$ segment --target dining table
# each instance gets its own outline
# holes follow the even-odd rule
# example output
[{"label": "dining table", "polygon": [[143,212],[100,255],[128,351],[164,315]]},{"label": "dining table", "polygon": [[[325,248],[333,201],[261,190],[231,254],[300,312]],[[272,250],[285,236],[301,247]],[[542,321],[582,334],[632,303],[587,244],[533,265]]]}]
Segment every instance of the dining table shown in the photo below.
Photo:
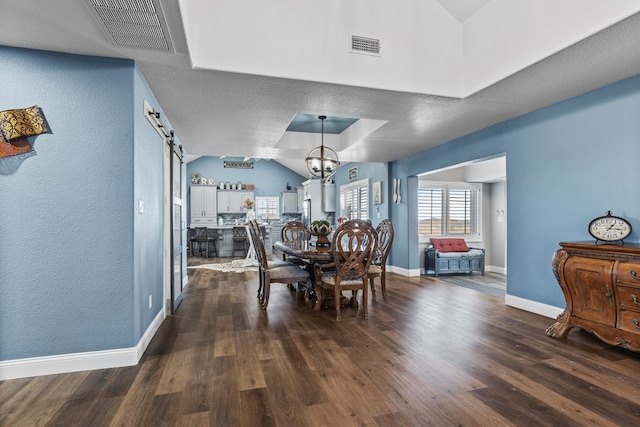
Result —
[{"label": "dining table", "polygon": [[308,266],[308,270],[311,276],[311,288],[305,291],[305,300],[311,303],[317,309],[319,308],[315,289],[316,278],[314,273],[315,269],[315,264],[325,264],[333,261],[333,256],[330,247],[316,246],[315,241],[303,240],[297,240],[293,241],[276,241],[273,245],[274,249],[279,251],[286,255],[304,260]]},{"label": "dining table", "polygon": [[331,251],[329,247],[317,247],[313,241],[301,239],[303,240],[281,241],[274,242],[274,248],[287,255],[299,258],[306,260],[310,263],[323,262],[330,262],[333,260]]}]

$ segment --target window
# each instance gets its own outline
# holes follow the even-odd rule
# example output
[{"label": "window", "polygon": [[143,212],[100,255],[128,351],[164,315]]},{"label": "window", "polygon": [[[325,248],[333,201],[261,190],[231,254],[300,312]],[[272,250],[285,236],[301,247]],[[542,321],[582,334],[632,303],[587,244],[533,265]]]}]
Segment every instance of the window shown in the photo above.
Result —
[{"label": "window", "polygon": [[480,202],[480,186],[472,184],[439,184],[425,182],[420,184],[418,191],[418,230],[419,234],[438,236],[478,236],[480,232],[479,222]]},{"label": "window", "polygon": [[280,218],[279,205],[279,197],[255,197],[255,206],[256,218],[259,218],[263,221],[271,220]]},{"label": "window", "polygon": [[340,216],[345,216],[349,219],[369,219],[369,205],[368,196],[369,192],[368,185],[368,181],[367,179],[341,186],[340,189]]}]

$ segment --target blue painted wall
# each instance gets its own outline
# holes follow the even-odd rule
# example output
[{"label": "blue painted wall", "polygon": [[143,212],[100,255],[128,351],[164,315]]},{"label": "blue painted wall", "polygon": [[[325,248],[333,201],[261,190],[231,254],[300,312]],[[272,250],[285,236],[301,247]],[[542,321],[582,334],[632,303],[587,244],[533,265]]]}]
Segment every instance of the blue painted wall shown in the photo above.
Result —
[{"label": "blue painted wall", "polygon": [[[4,81],[0,103],[0,110],[40,105],[53,132],[32,138],[37,155],[18,162],[14,157],[0,160],[0,360],[134,347],[162,305],[160,222],[156,224],[161,204],[159,197],[161,177],[161,143],[150,125],[141,122],[142,98],[151,95],[133,61],[71,55],[4,47],[0,46],[0,81]],[[140,197],[146,201],[149,223],[136,216],[134,201]],[[156,297],[152,310],[147,307],[149,292]]]},{"label": "blue painted wall", "polygon": [[[367,179],[369,184],[370,191],[369,198],[369,217],[375,226],[383,220],[389,218],[389,206],[392,199],[392,192],[388,170],[388,164],[384,163],[354,163],[343,164],[332,177],[336,185],[336,195],[337,199],[336,204],[337,208],[340,209],[340,187],[347,184],[361,180]],[[381,181],[382,193],[382,204],[378,205],[374,205],[373,200],[373,191],[372,189],[373,183]],[[351,181],[348,180],[348,170],[355,167],[358,167],[358,178]],[[336,218],[341,215],[341,212],[336,212]]]},{"label": "blue painted wall", "polygon": [[[143,115],[143,103],[146,99],[155,111],[162,111],[136,65],[133,75],[134,89],[132,96],[133,108],[132,116],[134,136],[133,156],[134,170],[133,206],[134,216],[134,238],[133,269],[134,277],[133,300],[133,331],[136,344],[159,311],[163,309],[163,178],[163,140]],[[144,202],[144,214],[137,213],[138,199]],[[169,120],[161,113],[161,121],[171,130]],[[152,296],[153,306],[149,308],[149,295]],[[183,263],[183,274],[186,275],[186,263]]]},{"label": "blue painted wall", "polygon": [[[611,211],[630,220],[635,231],[627,241],[640,242],[640,200],[638,187],[640,183],[640,75],[613,85],[537,111],[390,164],[390,176],[403,178],[403,186],[408,177],[447,166],[506,153],[507,169],[507,250],[508,294],[559,307],[564,307],[564,299],[557,283],[551,272],[551,259],[560,241],[592,240],[586,228],[590,220]],[[415,195],[411,192],[409,202],[390,206],[397,232],[392,253],[393,264],[408,269],[418,269],[420,256],[411,228],[416,222]],[[406,196],[408,187],[404,186],[402,197]]]},{"label": "blue painted wall", "polygon": [[[53,132],[33,138],[37,155],[19,162],[12,158],[0,159],[0,360],[133,347],[162,307],[161,176],[162,144],[142,116],[142,99],[148,98],[154,108],[161,111],[135,65],[129,61],[0,47],[0,79],[4,82],[0,110],[38,105],[43,109]],[[640,242],[640,167],[640,80],[639,76],[490,128],[390,164],[350,164],[339,169],[334,178],[338,187],[347,182],[348,167],[359,166],[359,179],[382,181],[385,196],[380,219],[390,216],[397,230],[390,263],[410,270],[419,268],[415,200],[416,174],[467,161],[507,154],[508,261],[508,294],[561,307],[565,302],[551,272],[550,261],[559,241],[590,239],[586,229],[589,220],[610,210],[629,219],[635,230],[629,241]],[[195,169],[207,177],[256,184],[256,195],[278,195],[288,182],[295,187],[307,179],[272,161],[258,161],[254,170],[224,169],[220,158],[201,158],[187,166],[187,180]],[[390,204],[391,178],[402,178],[402,204]],[[145,215],[135,212],[139,198],[145,201]],[[153,294],[154,307],[147,309],[148,295]],[[375,204],[370,215],[376,223]]]}]

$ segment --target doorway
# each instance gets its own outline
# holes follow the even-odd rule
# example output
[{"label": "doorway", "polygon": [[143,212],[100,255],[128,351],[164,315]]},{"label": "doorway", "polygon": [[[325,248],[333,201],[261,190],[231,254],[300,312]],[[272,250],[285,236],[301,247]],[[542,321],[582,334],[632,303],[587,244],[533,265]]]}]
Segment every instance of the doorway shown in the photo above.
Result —
[{"label": "doorway", "polygon": [[176,144],[171,131],[170,145],[171,153],[170,166],[171,186],[170,190],[171,212],[171,255],[172,261],[171,268],[172,272],[171,279],[171,313],[175,313],[182,300],[183,296],[182,266],[183,256],[182,234],[184,221],[182,216],[183,208],[182,187],[183,157],[182,148]]},{"label": "doorway", "polygon": [[[479,219],[479,232],[473,236],[462,236],[452,235],[448,237],[462,237],[470,239],[469,243],[477,247],[486,248],[486,271],[507,275],[506,262],[507,250],[506,239],[507,221],[506,198],[506,153],[496,157],[488,158],[451,166],[446,168],[418,175],[418,186],[429,185],[433,187],[454,187],[460,184],[473,184],[481,187],[480,204],[481,208],[477,215]],[[420,253],[424,253],[424,250],[430,242],[429,236],[425,234],[420,234]],[[424,269],[422,258],[420,262]]]},{"label": "doorway", "polygon": [[175,143],[172,131],[169,136],[165,138],[165,142],[163,150],[163,211],[164,222],[163,231],[164,236],[163,241],[164,246],[163,255],[163,289],[165,305],[164,310],[166,315],[175,313],[183,298],[183,256],[182,233],[184,227],[183,212],[182,180],[183,170],[183,155],[181,147]]}]

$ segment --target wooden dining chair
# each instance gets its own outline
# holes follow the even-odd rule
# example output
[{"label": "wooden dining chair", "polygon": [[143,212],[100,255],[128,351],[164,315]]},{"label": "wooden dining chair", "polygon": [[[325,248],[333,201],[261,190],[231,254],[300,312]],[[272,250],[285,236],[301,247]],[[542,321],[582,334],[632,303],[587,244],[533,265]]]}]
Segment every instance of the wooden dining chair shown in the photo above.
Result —
[{"label": "wooden dining chair", "polygon": [[389,219],[385,219],[375,228],[378,236],[378,245],[370,267],[369,266],[368,274],[372,295],[375,295],[374,278],[380,277],[382,293],[384,299],[387,299],[386,286],[386,261],[390,252],[394,237],[394,228],[392,223]]},{"label": "wooden dining chair", "polygon": [[282,283],[291,286],[295,284],[297,294],[300,290],[300,284],[304,283],[305,287],[309,287],[310,273],[298,265],[285,261],[272,261],[267,257],[259,226],[255,221],[249,221],[249,228],[259,264],[259,279],[258,298],[262,309],[266,309],[269,302],[271,283]]},{"label": "wooden dining chair", "polygon": [[[318,265],[316,272],[320,276],[315,285],[325,290],[333,291],[337,321],[341,321],[341,297],[342,291],[351,290],[353,294],[351,304],[357,308],[357,291],[363,289],[362,306],[364,319],[368,319],[368,271],[378,244],[378,236],[371,222],[366,220],[355,219],[342,223],[336,230],[332,239],[331,250],[333,262],[328,264]],[[322,298],[322,292],[317,292],[318,298]],[[327,268],[336,268],[332,271],[326,271]]]},{"label": "wooden dining chair", "polygon": [[310,240],[311,236],[309,230],[303,223],[299,221],[293,220],[285,224],[281,230],[281,240],[285,242],[289,241],[302,240]]},{"label": "wooden dining chair", "polygon": [[[302,241],[304,240],[309,241],[311,237],[310,231],[308,229],[303,223],[299,221],[293,220],[285,224],[281,230],[281,242]],[[302,259],[291,256],[287,256],[286,254],[282,254],[283,259],[294,263],[300,265],[305,265],[306,261]]]}]

